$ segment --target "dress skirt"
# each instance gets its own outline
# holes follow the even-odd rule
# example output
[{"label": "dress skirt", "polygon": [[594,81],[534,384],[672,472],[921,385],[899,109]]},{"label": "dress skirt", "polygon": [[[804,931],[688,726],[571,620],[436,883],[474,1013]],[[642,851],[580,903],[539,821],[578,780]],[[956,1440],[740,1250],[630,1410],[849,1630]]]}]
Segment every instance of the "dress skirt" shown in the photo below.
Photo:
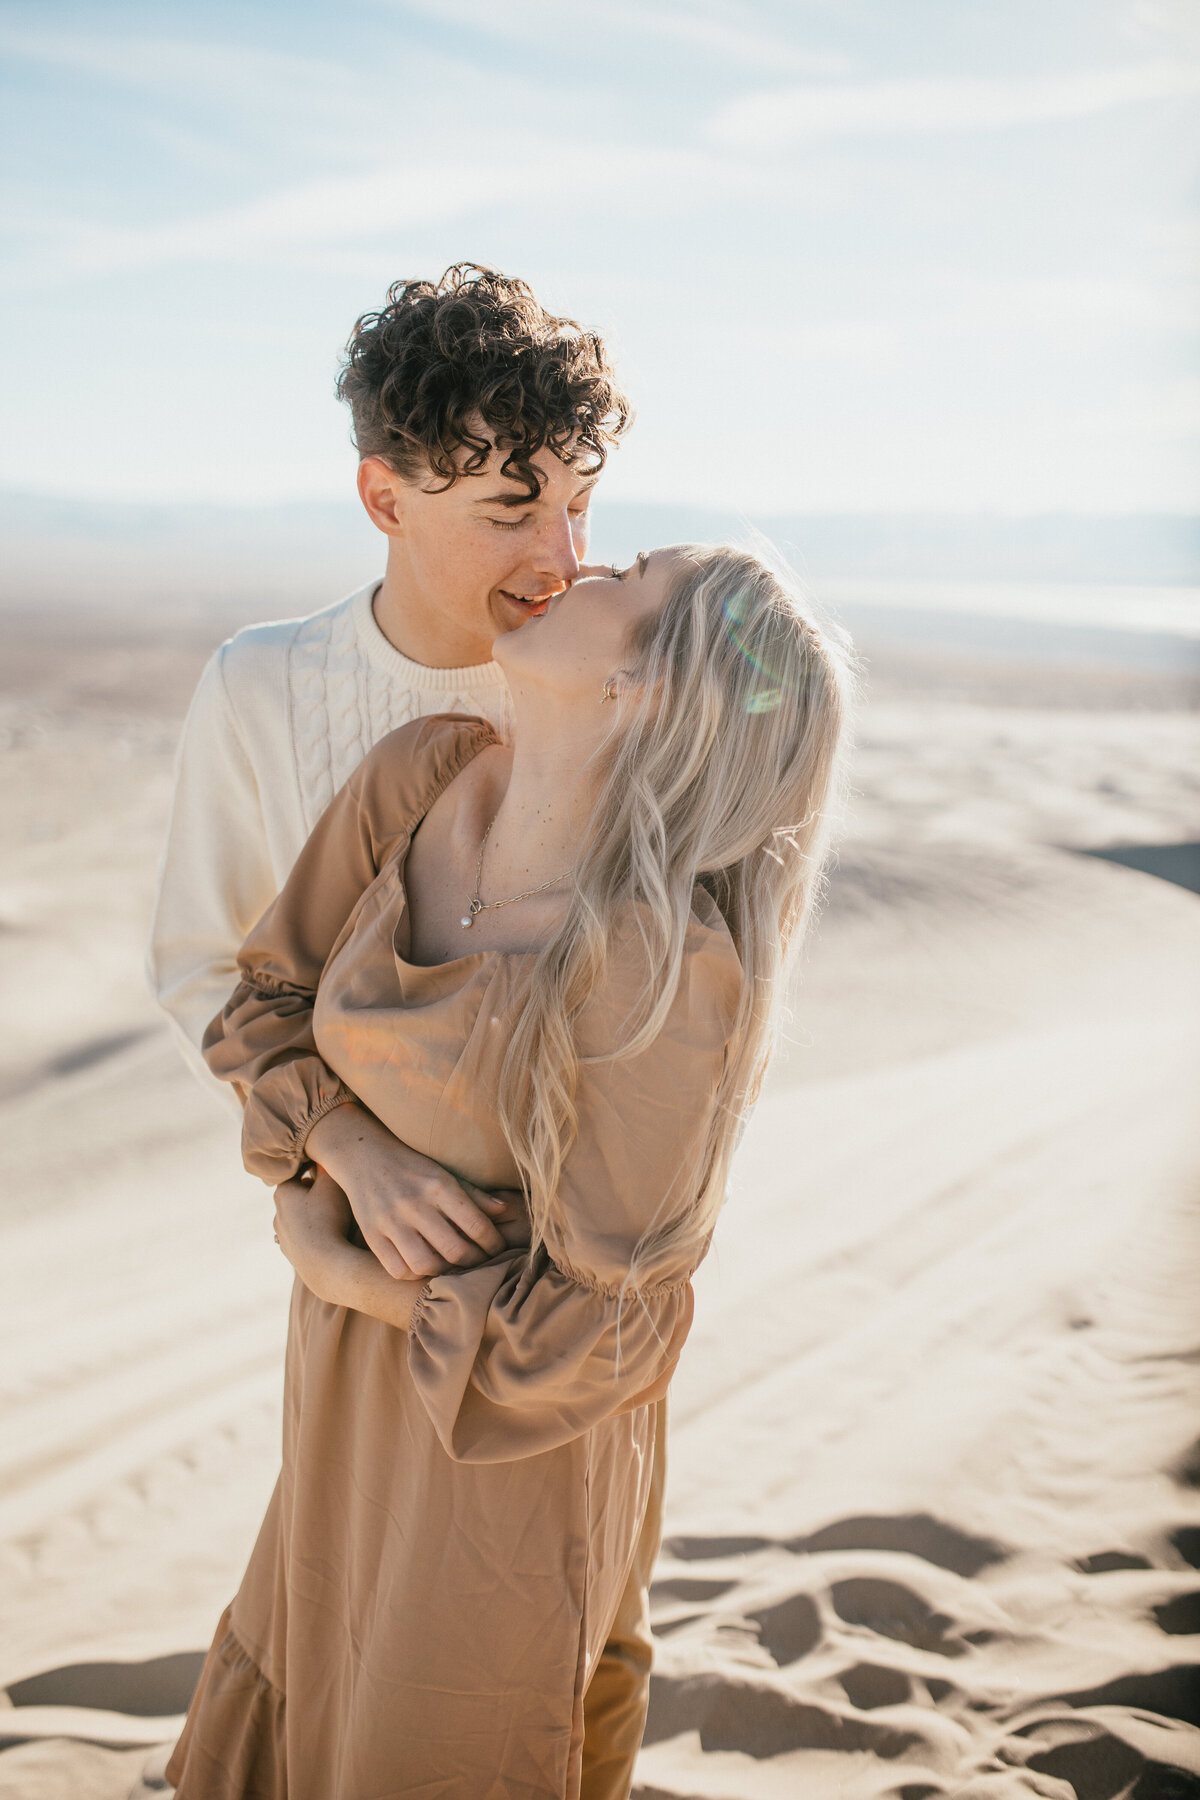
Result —
[{"label": "dress skirt", "polygon": [[631,1565],[647,1500],[659,1407],[650,1403],[610,1418],[565,1445],[511,1462],[460,1463],[445,1452],[409,1377],[405,1332],[315,1299],[298,1281],[293,1294],[285,1388],[284,1465],[238,1594],[220,1621],[186,1725],[167,1772],[183,1800],[557,1800],[578,1794],[585,1688],[607,1636]]}]

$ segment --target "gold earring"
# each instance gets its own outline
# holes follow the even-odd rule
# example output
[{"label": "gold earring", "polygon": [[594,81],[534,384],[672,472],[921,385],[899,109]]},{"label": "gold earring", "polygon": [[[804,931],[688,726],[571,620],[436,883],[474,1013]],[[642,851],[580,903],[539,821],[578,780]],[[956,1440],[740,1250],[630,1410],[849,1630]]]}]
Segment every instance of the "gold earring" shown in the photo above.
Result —
[{"label": "gold earring", "polygon": [[608,678],[605,682],[601,699],[601,704],[618,699],[618,695],[616,687],[616,676]]}]

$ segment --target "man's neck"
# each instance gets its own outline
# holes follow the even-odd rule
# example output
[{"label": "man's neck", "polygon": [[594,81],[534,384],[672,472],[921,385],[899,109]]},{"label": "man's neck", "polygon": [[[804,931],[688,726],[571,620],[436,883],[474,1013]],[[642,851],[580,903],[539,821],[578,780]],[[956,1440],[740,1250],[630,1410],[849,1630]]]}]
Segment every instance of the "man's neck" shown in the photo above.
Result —
[{"label": "man's neck", "polygon": [[390,561],[388,570],[374,597],[373,610],[375,621],[382,634],[394,648],[414,662],[433,668],[468,668],[489,663],[492,659],[490,642],[472,636],[425,602],[417,603]]}]

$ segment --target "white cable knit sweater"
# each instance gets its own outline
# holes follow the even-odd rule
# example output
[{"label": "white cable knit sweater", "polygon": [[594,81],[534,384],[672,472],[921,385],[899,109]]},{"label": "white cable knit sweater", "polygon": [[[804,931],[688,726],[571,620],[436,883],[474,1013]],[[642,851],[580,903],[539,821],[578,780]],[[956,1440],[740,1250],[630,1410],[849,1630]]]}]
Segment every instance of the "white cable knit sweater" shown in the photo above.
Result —
[{"label": "white cable knit sweater", "polygon": [[393,647],[376,625],[372,604],[378,581],[345,599],[307,618],[256,625],[238,633],[214,653],[201,678],[184,727],[148,959],[151,988],[177,1029],[186,1058],[208,1083],[211,1079],[198,1050],[205,1030],[236,984],[236,953],[249,930],[279,891],[315,821],[370,748],[387,733],[418,716],[451,710],[483,716],[506,738],[510,728],[509,695],[497,664],[439,670],[413,662]]}]

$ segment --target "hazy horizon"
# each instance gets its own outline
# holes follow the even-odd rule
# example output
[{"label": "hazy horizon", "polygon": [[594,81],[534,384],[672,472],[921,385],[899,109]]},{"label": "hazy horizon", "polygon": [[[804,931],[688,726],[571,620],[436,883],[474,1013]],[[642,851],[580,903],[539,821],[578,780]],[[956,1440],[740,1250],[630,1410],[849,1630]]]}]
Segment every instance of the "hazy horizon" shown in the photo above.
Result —
[{"label": "hazy horizon", "polygon": [[[981,582],[1043,582],[1200,588],[1200,513],[1098,515],[1046,512],[1026,514],[857,511],[768,513],[609,498],[603,486],[593,503],[592,553],[599,557],[631,557],[650,544],[694,539],[708,542],[763,533],[811,574],[820,578]],[[100,563],[145,554],[158,546],[167,555],[262,559],[284,554],[352,557],[382,565],[383,543],[353,494],[317,503],[225,506],[215,503],[105,503],[0,489],[0,547],[9,565],[6,587],[13,592],[29,559],[71,554],[71,546],[93,545]]]}]

